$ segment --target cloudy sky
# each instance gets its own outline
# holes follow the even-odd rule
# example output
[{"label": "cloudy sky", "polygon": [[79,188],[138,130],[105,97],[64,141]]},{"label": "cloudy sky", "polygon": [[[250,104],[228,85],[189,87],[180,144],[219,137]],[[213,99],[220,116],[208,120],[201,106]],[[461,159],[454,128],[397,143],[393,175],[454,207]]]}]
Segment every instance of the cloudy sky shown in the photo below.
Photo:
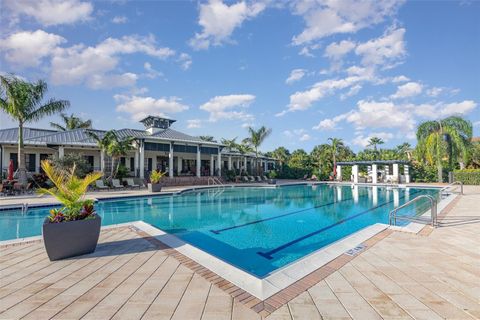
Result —
[{"label": "cloudy sky", "polygon": [[[30,80],[45,79],[49,84],[49,95],[71,101],[70,112],[92,120],[95,128],[105,129],[130,127],[141,128],[138,120],[148,114],[163,115],[179,120],[174,127],[193,135],[212,135],[218,138],[244,137],[247,126],[268,126],[274,130],[263,149],[267,150],[283,145],[290,149],[303,148],[309,151],[317,144],[324,143],[328,137],[342,137],[355,151],[363,147],[370,136],[382,137],[390,147],[405,141],[414,143],[414,131],[419,122],[459,114],[473,121],[475,136],[480,134],[480,1],[362,1],[355,0],[267,1],[170,1],[0,0],[0,72],[17,74]],[[0,113],[0,128],[10,127],[14,123],[5,115]],[[51,118],[29,126],[48,127]]]}]

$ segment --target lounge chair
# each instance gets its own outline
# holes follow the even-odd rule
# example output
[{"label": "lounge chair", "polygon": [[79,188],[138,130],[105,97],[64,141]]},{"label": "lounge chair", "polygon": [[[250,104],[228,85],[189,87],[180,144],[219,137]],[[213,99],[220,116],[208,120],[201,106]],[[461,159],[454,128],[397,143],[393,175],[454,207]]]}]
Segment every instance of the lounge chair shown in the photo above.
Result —
[{"label": "lounge chair", "polygon": [[310,180],[308,178],[308,174],[307,174],[303,176],[302,180]]},{"label": "lounge chair", "polygon": [[251,182],[255,182],[255,178],[252,176],[248,176],[249,181]]},{"label": "lounge chair", "polygon": [[265,176],[263,176],[261,177],[263,181],[268,181],[268,178]]},{"label": "lounge chair", "polygon": [[257,182],[261,182],[262,180],[260,176],[256,176],[255,178]]},{"label": "lounge chair", "polygon": [[250,181],[247,176],[242,176],[243,183],[244,182],[249,182]]},{"label": "lounge chair", "polygon": [[106,190],[110,189],[109,187],[105,185],[103,180],[98,180],[96,181],[95,182],[95,189],[100,190]]},{"label": "lounge chair", "polygon": [[115,189],[122,189],[125,187],[122,184],[121,185],[119,179],[112,179],[112,187]]},{"label": "lounge chair", "polygon": [[128,178],[126,179],[127,187],[136,188],[140,188],[140,185],[139,184],[135,184],[133,178]]}]

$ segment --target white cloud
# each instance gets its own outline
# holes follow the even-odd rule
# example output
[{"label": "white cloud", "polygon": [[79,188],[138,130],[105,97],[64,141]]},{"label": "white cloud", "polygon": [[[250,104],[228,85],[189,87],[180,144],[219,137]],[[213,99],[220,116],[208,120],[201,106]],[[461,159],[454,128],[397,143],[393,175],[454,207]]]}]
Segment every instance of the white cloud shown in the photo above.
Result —
[{"label": "white cloud", "polygon": [[345,93],[340,96],[340,99],[343,100],[347,99],[347,98],[358,94],[362,88],[362,86],[358,84],[353,86],[352,86],[347,93]]},{"label": "white cloud", "polygon": [[210,45],[218,46],[226,42],[230,41],[230,37],[236,28],[240,27],[244,21],[255,17],[265,9],[265,4],[261,2],[256,2],[248,5],[245,1],[237,2],[230,5],[225,4],[220,0],[211,0],[207,3],[201,4],[198,23],[203,29],[201,33],[196,33],[194,37],[188,43],[196,50],[208,49]]},{"label": "white cloud", "polygon": [[25,15],[34,18],[36,21],[45,26],[50,26],[64,24],[72,24],[76,22],[89,20],[93,11],[93,5],[89,2],[85,2],[77,0],[65,0],[61,1],[53,0],[37,0],[33,1],[29,0],[7,0],[3,3],[10,9],[12,16]]},{"label": "white cloud", "polygon": [[408,82],[408,83],[398,86],[396,93],[390,96],[393,99],[400,99],[407,98],[419,95],[421,93],[423,89],[423,85],[419,83],[415,82]]},{"label": "white cloud", "polygon": [[432,119],[437,119],[455,115],[463,116],[473,111],[477,107],[477,103],[471,100],[465,100],[461,102],[445,103],[442,102],[434,104],[424,104],[416,105],[410,104],[406,106],[409,110],[411,110],[418,116],[425,118]]},{"label": "white cloud", "polygon": [[150,97],[118,95],[114,95],[114,99],[119,103],[116,107],[116,111],[129,113],[134,121],[138,121],[149,115],[167,116],[168,114],[177,113],[187,110],[189,107],[181,103],[181,99],[177,97],[170,97],[168,98],[164,97],[157,99]]},{"label": "white cloud", "polygon": [[296,129],[292,130],[285,130],[283,133],[287,138],[301,141],[302,142],[311,140],[312,138],[306,131],[305,129]]},{"label": "white cloud", "polygon": [[34,31],[23,31],[12,34],[6,38],[1,40],[0,47],[0,51],[5,51],[5,60],[21,67],[34,67],[40,65],[42,59],[51,55],[57,48],[60,44],[66,42],[66,39],[58,35],[52,33],[48,33],[42,30],[38,30]]},{"label": "white cloud", "polygon": [[160,59],[165,59],[170,56],[174,55],[175,52],[169,48],[163,47],[157,47],[153,36],[146,37],[132,36],[125,36],[119,39],[113,38],[108,38],[97,45],[93,47],[87,47],[81,44],[66,48],[57,48],[54,52],[51,62],[51,79],[54,84],[59,84],[68,85],[85,83],[90,87],[94,89],[116,86],[130,86],[135,84],[136,77],[133,73],[115,74],[114,72],[120,60],[120,55],[126,54],[141,53]]},{"label": "white cloud", "polygon": [[403,75],[398,76],[394,77],[391,79],[392,83],[397,83],[406,82],[410,80],[409,78]]},{"label": "white cloud", "polygon": [[361,1],[355,0],[329,1],[318,0],[314,1],[311,0],[293,1],[293,13],[302,16],[307,27],[298,35],[293,38],[293,44],[300,45],[314,41],[330,35],[341,33],[354,33],[363,28],[377,24],[383,21],[387,17],[393,15],[404,1],[389,0],[385,1],[375,1],[365,0]]},{"label": "white cloud", "polygon": [[125,24],[128,20],[128,18],[124,16],[115,16],[111,21],[113,22],[111,23],[120,24]]},{"label": "white cloud", "polygon": [[209,121],[214,122],[222,119],[233,120],[240,120],[249,122],[253,120],[253,115],[246,113],[243,109],[247,108],[255,99],[255,95],[245,94],[236,94],[234,95],[216,96],[204,104],[200,106],[200,109],[206,111],[210,113]]},{"label": "white cloud", "polygon": [[351,41],[347,40],[344,40],[338,43],[332,43],[326,47],[324,56],[330,59],[334,60],[338,60],[351,51],[356,47],[355,43]]},{"label": "white cloud", "polygon": [[186,53],[181,53],[178,59],[177,60],[180,64],[181,68],[184,70],[188,70],[190,67],[192,63],[192,59],[190,55]]},{"label": "white cloud", "polygon": [[198,119],[190,119],[188,120],[187,121],[187,128],[192,129],[197,128],[201,128],[202,126],[202,120]]},{"label": "white cloud", "polygon": [[163,73],[156,70],[155,70],[149,62],[145,62],[144,65],[144,69],[148,72],[144,75],[147,77],[151,79],[154,79],[160,76],[162,77],[163,75]]},{"label": "white cloud", "polygon": [[405,57],[406,53],[404,38],[405,30],[404,28],[395,29],[391,28],[385,32],[383,36],[368,41],[360,44],[356,47],[355,52],[358,55],[362,57],[362,63],[367,66],[380,65],[385,69],[391,68],[401,61]]},{"label": "white cloud", "polygon": [[321,120],[318,125],[315,126],[311,129],[318,130],[327,131],[331,131],[337,129],[337,122],[332,119],[323,119],[325,120]]},{"label": "white cloud", "polygon": [[295,69],[293,70],[292,70],[289,76],[286,80],[286,84],[291,84],[302,79],[305,75],[306,74],[306,70],[304,69]]}]

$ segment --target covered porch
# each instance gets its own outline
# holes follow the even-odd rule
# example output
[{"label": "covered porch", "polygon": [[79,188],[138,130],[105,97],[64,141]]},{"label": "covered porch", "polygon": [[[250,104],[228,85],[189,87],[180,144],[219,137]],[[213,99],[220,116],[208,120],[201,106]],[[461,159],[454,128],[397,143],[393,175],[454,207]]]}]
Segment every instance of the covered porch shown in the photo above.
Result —
[{"label": "covered porch", "polygon": [[[375,160],[371,161],[354,161],[338,162],[336,169],[336,181],[343,181],[342,172],[342,168],[347,167],[351,167],[351,172],[350,181],[354,183],[370,183],[374,184],[381,183],[410,183],[409,161],[401,160]],[[399,171],[402,169],[403,174]]]}]

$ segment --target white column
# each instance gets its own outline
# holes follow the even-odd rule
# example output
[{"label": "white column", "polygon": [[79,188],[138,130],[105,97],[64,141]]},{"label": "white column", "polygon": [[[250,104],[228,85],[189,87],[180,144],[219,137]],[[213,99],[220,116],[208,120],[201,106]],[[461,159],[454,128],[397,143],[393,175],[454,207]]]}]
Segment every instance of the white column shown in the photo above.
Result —
[{"label": "white column", "polygon": [[173,143],[170,143],[169,161],[169,178],[172,179],[173,179],[174,171],[174,158]]},{"label": "white column", "polygon": [[142,141],[140,145],[139,160],[139,176],[140,178],[144,178],[145,157],[144,142]]},{"label": "white column", "polygon": [[373,186],[372,189],[372,198],[373,206],[377,206],[378,204],[378,188],[377,186]]},{"label": "white column", "polygon": [[247,157],[244,157],[244,170],[246,174],[247,172]]},{"label": "white column", "polygon": [[372,182],[373,184],[377,184],[377,166],[378,165],[374,164],[372,166]]},{"label": "white column", "polygon": [[393,177],[394,181],[398,183],[399,181],[399,165],[396,163],[394,163],[393,166]]},{"label": "white column", "polygon": [[399,190],[398,188],[394,188],[393,191],[394,203],[394,207],[398,207],[399,205]]},{"label": "white column", "polygon": [[139,159],[140,155],[139,154],[139,149],[135,150],[134,161],[134,173],[135,177],[138,177],[139,175]]},{"label": "white column", "polygon": [[180,172],[181,174],[183,168],[182,167],[182,158],[178,156],[177,159],[177,174],[180,175]]},{"label": "white column", "polygon": [[342,201],[342,192],[343,188],[341,186],[337,186],[336,188],[337,196],[337,201],[340,202]]},{"label": "white column", "polygon": [[63,159],[64,157],[64,147],[62,146],[60,146],[58,150],[59,158],[59,159]]},{"label": "white column", "polygon": [[[40,153],[36,153],[35,156],[35,172],[37,173],[41,172],[39,171],[40,169],[41,164],[40,161]],[[0,169],[1,171],[1,167]]]},{"label": "white column", "polygon": [[336,170],[337,178],[336,176],[337,181],[342,181],[342,171],[341,169],[343,168],[339,165],[337,165]]},{"label": "white column", "polygon": [[353,181],[354,183],[358,183],[358,177],[359,179],[358,172],[358,165],[353,165],[352,168]]},{"label": "white column", "polygon": [[100,153],[100,162],[101,172],[104,172],[105,170],[105,152],[102,150]]},{"label": "white column", "polygon": [[354,203],[358,203],[359,201],[359,189],[358,185],[354,185],[352,188],[352,192]]},{"label": "white column", "polygon": [[197,154],[196,169],[196,173],[197,177],[200,177],[201,175],[201,171],[200,173],[201,167],[201,154],[200,145],[198,145],[197,148]]},{"label": "white column", "polygon": [[218,151],[217,160],[218,175],[220,178],[221,174],[222,164],[221,158],[221,155],[220,148]]},{"label": "white column", "polygon": [[210,176],[213,176],[214,174],[214,157],[213,153],[210,157]]},{"label": "white column", "polygon": [[230,156],[228,156],[228,170],[232,170],[232,157]]},{"label": "white column", "polygon": [[410,183],[409,165],[408,167],[408,165],[404,165],[404,169],[405,183],[408,183],[406,184]]}]

